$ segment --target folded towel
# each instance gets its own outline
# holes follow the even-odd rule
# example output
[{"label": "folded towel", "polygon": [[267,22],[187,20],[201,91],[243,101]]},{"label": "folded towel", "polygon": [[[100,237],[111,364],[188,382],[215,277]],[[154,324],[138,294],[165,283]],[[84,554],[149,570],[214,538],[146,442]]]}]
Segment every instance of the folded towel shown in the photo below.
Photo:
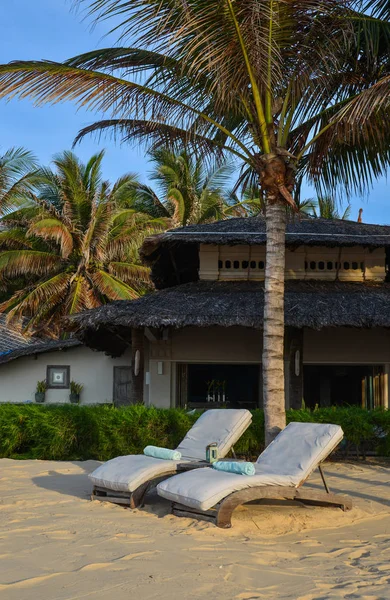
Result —
[{"label": "folded towel", "polygon": [[144,448],[144,455],[145,455],[161,459],[172,460],[181,460],[181,454],[179,451],[162,448],[154,446],[148,446]]},{"label": "folded towel", "polygon": [[255,475],[255,467],[253,463],[247,462],[220,461],[215,461],[217,462],[212,463],[212,467],[217,470],[224,471],[232,473],[245,475],[250,476]]}]

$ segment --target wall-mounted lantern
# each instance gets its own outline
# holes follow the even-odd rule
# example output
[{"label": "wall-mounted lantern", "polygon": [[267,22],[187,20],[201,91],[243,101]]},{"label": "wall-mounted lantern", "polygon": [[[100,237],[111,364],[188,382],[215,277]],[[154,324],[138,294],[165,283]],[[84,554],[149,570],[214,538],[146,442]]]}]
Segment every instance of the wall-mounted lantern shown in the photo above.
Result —
[{"label": "wall-mounted lantern", "polygon": [[300,350],[296,350],[295,355],[295,375],[298,377],[300,374]]},{"label": "wall-mounted lantern", "polygon": [[134,362],[134,372],[135,376],[138,376],[140,371],[140,361],[141,357],[140,352],[138,349],[135,353]]}]

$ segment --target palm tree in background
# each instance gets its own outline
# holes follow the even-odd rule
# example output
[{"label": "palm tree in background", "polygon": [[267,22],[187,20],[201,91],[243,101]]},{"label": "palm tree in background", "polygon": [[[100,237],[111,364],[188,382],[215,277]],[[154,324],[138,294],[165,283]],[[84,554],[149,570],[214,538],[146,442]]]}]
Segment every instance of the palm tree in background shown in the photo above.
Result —
[{"label": "palm tree in background", "polygon": [[351,206],[348,204],[344,211],[340,213],[338,208],[337,201],[331,196],[319,196],[317,201],[313,200],[312,205],[313,216],[317,218],[334,219],[348,220],[350,216],[351,210]]},{"label": "palm tree in background", "polygon": [[203,161],[190,156],[185,150],[176,153],[166,148],[159,148],[150,153],[153,169],[149,178],[157,184],[157,192],[151,187],[134,180],[134,197],[128,200],[126,206],[150,215],[156,218],[163,217],[169,219],[172,227],[203,223],[224,218],[224,211],[228,206],[225,191],[227,181],[232,171],[231,165],[226,164],[206,170]]},{"label": "palm tree in background", "polygon": [[[224,216],[250,217],[261,216],[266,217],[266,199],[261,194],[260,196],[258,187],[252,186],[244,189],[240,197],[235,190],[232,190],[229,197],[230,205],[224,211]],[[297,214],[301,216],[313,216],[313,211],[315,208],[315,201],[311,199],[302,200],[297,196],[294,201],[295,205],[294,210],[290,206],[286,206],[286,210],[287,216]]]},{"label": "palm tree in background", "polygon": [[87,0],[93,13],[103,21],[115,16],[115,29],[122,25],[121,41],[132,38],[132,46],[101,49],[58,63],[45,61],[17,62],[0,66],[0,97],[31,96],[37,104],[70,100],[109,116],[80,131],[78,139],[89,133],[110,133],[126,141],[143,142],[152,150],[162,146],[185,147],[204,160],[221,159],[228,155],[235,157],[242,166],[240,182],[243,187],[258,186],[266,204],[267,233],[263,346],[263,390],[267,444],[285,425],[284,368],[284,286],[286,206],[297,209],[293,195],[305,177],[315,185],[319,194],[333,193],[340,184],[350,193],[365,191],[375,177],[387,171],[390,157],[390,65],[389,50],[390,33],[388,0],[354,0],[221,0],[212,3],[201,0],[138,0],[135,4],[114,0]]},{"label": "palm tree in background", "polygon": [[24,201],[27,193],[31,191],[38,180],[37,175],[37,163],[33,154],[23,148],[11,148],[0,156],[0,214],[4,214],[11,209],[17,204]]},{"label": "palm tree in background", "polygon": [[167,227],[164,219],[155,219],[131,209],[121,208],[130,194],[132,176],[124,175],[111,186],[102,179],[101,165],[104,153],[95,154],[84,166],[72,152],[65,152],[54,159],[55,170],[40,169],[40,181],[36,191],[30,193],[24,205],[3,217],[2,222],[6,229],[0,232],[0,278],[5,282],[12,282],[21,278],[25,284],[0,305],[0,312],[8,312],[8,323],[17,323],[27,319],[26,332],[33,333],[39,331],[55,336],[61,334],[61,318],[112,300],[136,298],[151,286],[148,269],[140,265],[138,250],[145,236]]}]

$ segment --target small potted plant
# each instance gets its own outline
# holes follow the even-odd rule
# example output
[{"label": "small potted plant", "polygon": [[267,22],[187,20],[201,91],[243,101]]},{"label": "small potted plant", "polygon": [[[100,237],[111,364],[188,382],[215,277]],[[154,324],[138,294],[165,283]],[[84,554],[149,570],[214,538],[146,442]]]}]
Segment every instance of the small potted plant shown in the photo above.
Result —
[{"label": "small potted plant", "polygon": [[38,403],[43,403],[45,400],[45,395],[47,388],[47,384],[46,380],[41,380],[43,381],[38,381],[37,384],[35,396],[35,401]]},{"label": "small potted plant", "polygon": [[80,395],[83,389],[83,385],[74,381],[70,381],[70,394],[69,398],[71,403],[75,403],[75,404],[79,403],[80,399]]}]

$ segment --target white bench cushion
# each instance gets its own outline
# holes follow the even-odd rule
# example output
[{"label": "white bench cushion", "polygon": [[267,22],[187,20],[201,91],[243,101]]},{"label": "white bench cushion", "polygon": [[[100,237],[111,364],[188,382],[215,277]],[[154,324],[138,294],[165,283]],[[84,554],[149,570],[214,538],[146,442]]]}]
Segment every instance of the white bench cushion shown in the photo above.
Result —
[{"label": "white bench cushion", "polygon": [[117,457],[99,466],[89,477],[95,486],[102,487],[117,491],[134,491],[143,483],[160,475],[175,472],[179,463],[205,460],[206,446],[213,442],[217,442],[220,457],[225,456],[251,423],[252,415],[247,409],[213,409],[202,414],[187,434],[177,449],[181,452],[183,458],[179,461],[164,460],[142,455],[130,455]]},{"label": "white bench cushion", "polygon": [[232,493],[246,488],[258,486],[278,486],[299,487],[310,475],[313,471],[332,451],[339,443],[343,436],[342,428],[336,425],[307,423],[290,423],[267,448],[260,456],[255,466],[257,473],[253,476],[239,475],[217,471],[211,468],[193,471],[177,475],[159,484],[157,488],[159,495],[169,500],[203,511],[208,510],[224,498]]}]

